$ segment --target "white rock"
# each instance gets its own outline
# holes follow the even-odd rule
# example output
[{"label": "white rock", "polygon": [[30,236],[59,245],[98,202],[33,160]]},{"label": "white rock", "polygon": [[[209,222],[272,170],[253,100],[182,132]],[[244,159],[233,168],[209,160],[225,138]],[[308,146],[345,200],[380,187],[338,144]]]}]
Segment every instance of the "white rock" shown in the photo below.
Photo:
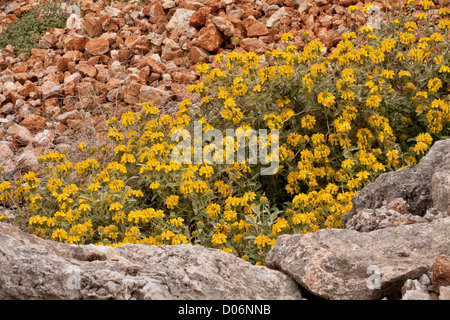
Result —
[{"label": "white rock", "polygon": [[67,20],[66,24],[66,28],[70,30],[77,30],[81,29],[81,20],[79,16],[77,14],[73,13],[74,14],[71,14]]},{"label": "white rock", "polygon": [[52,144],[52,142],[55,136],[55,134],[54,132],[47,129],[36,134],[32,141],[32,144],[36,146],[47,146],[47,147]]},{"label": "white rock", "polygon": [[105,13],[112,17],[118,17],[119,13],[120,15],[121,10],[117,8],[110,6],[109,6],[104,9]]},{"label": "white rock", "polygon": [[409,290],[403,295],[402,300],[431,300],[431,296],[427,293],[417,290]]},{"label": "white rock", "polygon": [[285,7],[282,7],[279,9],[273,14],[270,17],[266,22],[266,27],[271,28],[276,27],[276,25],[278,25],[283,17],[287,15],[287,13]]},{"label": "white rock", "polygon": [[186,9],[181,9],[181,8],[176,10],[174,14],[166,26],[166,30],[169,32],[177,32],[178,34],[182,34],[182,33],[187,31],[191,26],[189,24],[190,19],[192,15],[195,11]]}]

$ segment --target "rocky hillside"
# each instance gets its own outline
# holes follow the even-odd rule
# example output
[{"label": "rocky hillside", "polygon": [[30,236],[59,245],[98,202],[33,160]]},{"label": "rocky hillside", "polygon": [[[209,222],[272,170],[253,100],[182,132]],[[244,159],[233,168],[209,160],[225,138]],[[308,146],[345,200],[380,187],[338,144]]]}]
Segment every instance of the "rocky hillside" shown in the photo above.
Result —
[{"label": "rocky hillside", "polygon": [[[281,235],[266,258],[267,267],[256,266],[225,252],[200,246],[181,245],[171,246],[122,245],[115,248],[90,245],[75,246],[42,239],[20,231],[10,224],[0,222],[0,299],[239,299],[303,299],[307,296],[335,300],[368,300],[391,299],[416,300],[450,300],[450,220],[448,199],[450,199],[450,140],[438,141],[418,165],[382,175],[374,182],[361,191],[359,196],[354,198],[354,212],[349,213],[345,229],[323,229],[311,234]],[[424,205],[419,209],[415,206],[418,193]],[[410,179],[414,174],[422,176],[413,185]],[[395,181],[395,190],[390,189]]]},{"label": "rocky hillside", "polygon": [[[178,245],[164,247],[129,244],[116,247],[62,244],[22,232],[13,225],[15,214],[0,206],[0,214],[5,216],[6,223],[0,223],[0,299],[303,299],[317,298],[335,300],[363,299],[450,300],[450,139],[435,142],[426,156],[416,165],[382,175],[353,198],[353,208],[343,219],[344,229],[325,229],[309,234],[281,235],[267,256],[266,267],[256,266],[225,252],[200,246]],[[172,114],[182,100],[187,98],[196,103],[186,88],[200,79],[195,67],[202,62],[212,63],[216,54],[235,50],[241,52],[254,51],[264,57],[265,50],[284,49],[282,34],[290,31],[299,50],[305,46],[304,35],[308,31],[310,40],[320,39],[328,52],[340,40],[342,33],[366,21],[362,14],[349,15],[347,8],[352,5],[362,6],[369,1],[347,0],[196,0],[154,0],[132,1],[83,0],[79,2],[62,2],[69,17],[65,27],[48,29],[30,53],[21,53],[11,44],[0,51],[0,165],[5,169],[0,178],[12,180],[37,167],[36,156],[55,150],[69,150],[68,157],[76,157],[78,141],[100,143],[106,119],[140,107],[142,102],[153,101],[164,113]],[[0,33],[36,5],[38,0],[0,1]],[[385,12],[392,8],[384,0],[373,2]],[[448,6],[450,1],[440,1],[442,6]]]}]

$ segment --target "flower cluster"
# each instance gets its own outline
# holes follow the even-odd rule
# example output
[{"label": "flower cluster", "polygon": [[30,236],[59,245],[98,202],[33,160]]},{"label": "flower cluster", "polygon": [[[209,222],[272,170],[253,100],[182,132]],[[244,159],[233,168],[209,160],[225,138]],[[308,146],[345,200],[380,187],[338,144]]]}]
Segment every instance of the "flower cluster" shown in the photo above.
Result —
[{"label": "flower cluster", "polygon": [[[368,25],[342,35],[343,39],[328,56],[324,56],[321,41],[312,41],[299,51],[290,42],[296,38],[290,33],[283,35],[286,50],[276,49],[260,57],[253,52],[218,54],[212,65],[202,64],[196,68],[203,81],[188,88],[197,99],[194,113],[192,101],[181,101],[177,114],[166,114],[150,103],[144,103],[140,112],[124,112],[120,118],[109,118],[103,151],[109,161],[91,158],[72,164],[58,151],[39,158],[44,168],[39,176],[31,172],[25,175],[12,193],[9,183],[0,183],[0,201],[25,204],[30,215],[26,225],[30,232],[40,236],[68,243],[91,243],[117,246],[128,242],[155,245],[199,244],[220,249],[260,264],[281,233],[312,233],[322,228],[341,228],[341,216],[350,210],[352,197],[382,173],[416,163],[436,140],[449,135],[449,107],[450,59],[448,35],[450,10],[440,9],[438,17],[427,11],[434,6],[432,1],[419,1],[420,14],[399,15],[378,30]],[[230,163],[229,145],[234,152],[241,142],[225,135],[227,129],[256,129],[279,130],[279,137],[269,134],[266,140],[256,138],[261,149],[268,151],[276,140],[279,144],[279,162],[275,175],[260,175],[263,164],[250,161],[250,155]],[[191,146],[199,146],[204,160],[181,163],[172,159],[177,142],[172,140],[174,132],[190,137],[195,130],[194,121],[201,122],[203,135],[214,129],[223,132],[222,151],[205,141],[192,141]],[[85,143],[80,143],[80,150],[89,150]],[[369,13],[371,7],[368,3],[362,10]],[[266,160],[274,159],[275,154],[267,154]],[[358,10],[356,6],[350,6],[350,13]],[[304,33],[300,39],[309,39]]]}]

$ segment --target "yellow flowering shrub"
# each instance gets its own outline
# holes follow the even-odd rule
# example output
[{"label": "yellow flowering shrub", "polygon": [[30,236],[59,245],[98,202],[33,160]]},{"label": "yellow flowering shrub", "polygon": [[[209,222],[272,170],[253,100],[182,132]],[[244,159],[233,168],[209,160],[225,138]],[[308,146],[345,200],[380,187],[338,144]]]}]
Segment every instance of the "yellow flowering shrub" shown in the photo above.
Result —
[{"label": "yellow flowering shrub", "polygon": [[[449,107],[450,59],[448,35],[450,10],[440,9],[437,16],[427,12],[433,6],[431,1],[421,1],[418,5],[422,12],[412,11],[396,15],[379,29],[364,25],[356,32],[346,32],[333,52],[325,57],[321,41],[311,41],[299,52],[291,43],[293,34],[284,34],[285,50],[276,49],[260,56],[252,52],[218,54],[213,65],[202,64],[197,67],[203,81],[189,88],[196,101],[182,101],[175,115],[166,114],[150,103],[143,103],[140,113],[126,112],[119,118],[108,119],[103,159],[89,158],[74,164],[68,162],[65,155],[56,152],[37,158],[44,166],[39,175],[31,172],[18,181],[14,193],[9,183],[0,183],[0,201],[19,204],[30,214],[25,227],[34,234],[66,243],[116,245],[134,243],[153,245],[198,244],[221,249],[260,265],[280,234],[314,232],[322,228],[341,228],[341,216],[350,210],[352,196],[383,173],[416,163],[436,140],[449,137]],[[239,143],[225,134],[227,129],[267,129],[267,139],[256,138],[261,148],[267,151],[272,144],[279,143],[278,154],[268,154],[266,160],[280,159],[275,175],[260,175],[264,164],[250,161],[250,155],[230,163],[229,146],[239,148]],[[198,153],[212,155],[192,163],[175,162],[172,156],[179,140],[172,140],[175,131],[179,138],[190,137],[197,129],[195,123],[200,123],[204,137],[215,128],[224,134],[220,144],[228,151],[222,152],[207,141],[192,141],[193,158]],[[90,148],[82,143],[78,147],[86,151]],[[358,10],[356,6],[350,6],[350,13]],[[279,137],[270,133],[279,129]]]}]

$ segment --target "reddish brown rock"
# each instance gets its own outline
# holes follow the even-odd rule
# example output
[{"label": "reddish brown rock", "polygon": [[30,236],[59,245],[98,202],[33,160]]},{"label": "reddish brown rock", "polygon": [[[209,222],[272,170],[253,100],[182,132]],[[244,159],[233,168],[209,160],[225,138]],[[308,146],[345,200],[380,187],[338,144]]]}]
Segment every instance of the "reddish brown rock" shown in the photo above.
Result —
[{"label": "reddish brown rock", "polygon": [[98,36],[102,33],[102,26],[97,19],[93,17],[88,17],[90,18],[85,18],[82,23],[82,27],[83,29],[90,38],[94,38]]},{"label": "reddish brown rock", "polygon": [[267,49],[267,45],[261,40],[256,38],[244,38],[246,39],[242,39],[239,43],[244,50],[249,51],[255,52],[259,54],[261,54],[265,53]]},{"label": "reddish brown rock", "polygon": [[341,6],[345,6],[346,7],[351,5],[355,5],[361,0],[340,0],[339,3]]},{"label": "reddish brown rock", "polygon": [[168,92],[154,87],[146,86],[141,86],[139,93],[138,102],[140,103],[144,102],[153,101],[156,106],[164,107],[169,100],[171,96],[172,95]]},{"label": "reddish brown rock", "polygon": [[207,18],[206,20],[207,15],[211,12],[211,8],[209,7],[203,7],[196,11],[192,14],[192,15],[188,24],[196,28],[199,28],[204,26],[206,22]]},{"label": "reddish brown rock", "polygon": [[41,93],[44,100],[49,98],[58,97],[62,96],[63,91],[61,86],[58,84],[52,81],[45,81],[41,87],[39,89]]},{"label": "reddish brown rock", "polygon": [[151,70],[151,72],[161,75],[164,73],[164,69],[163,66],[156,61],[152,58],[151,57],[147,57],[145,61],[146,61],[147,65],[150,66]]},{"label": "reddish brown rock", "polygon": [[14,153],[11,149],[10,147],[10,143],[5,141],[0,141],[0,164],[3,164],[10,160],[14,157]]},{"label": "reddish brown rock", "polygon": [[76,33],[71,33],[66,36],[62,42],[62,44],[65,50],[84,50],[86,45],[89,40],[87,37],[80,35]]},{"label": "reddish brown rock", "polygon": [[86,46],[85,45],[86,52],[92,55],[101,55],[109,51],[109,41],[103,38],[98,38],[87,41]]},{"label": "reddish brown rock", "polygon": [[80,64],[75,67],[76,70],[80,72],[81,75],[93,78],[97,75],[97,70],[95,67],[85,63],[84,64]]},{"label": "reddish brown rock", "polygon": [[140,90],[142,86],[141,84],[135,82],[123,88],[123,92],[124,102],[131,104],[135,104],[139,102]]},{"label": "reddish brown rock", "polygon": [[36,87],[34,83],[30,81],[27,80],[24,84],[16,93],[25,98],[28,98],[31,92],[36,92]]},{"label": "reddish brown rock", "polygon": [[243,21],[243,25],[244,25],[247,37],[251,38],[252,37],[257,37],[264,36],[270,33],[269,32],[269,31],[265,25],[257,20],[252,16],[247,18]]},{"label": "reddish brown rock", "polygon": [[224,41],[224,39],[221,34],[218,30],[213,23],[209,23],[206,27],[201,30],[198,39],[200,47],[201,47],[206,50],[212,52],[217,52],[220,48],[222,44]]},{"label": "reddish brown rock", "polygon": [[235,36],[236,32],[236,30],[233,24],[228,18],[228,17],[219,16],[217,17],[212,18],[212,22],[215,26],[224,36],[229,38]]},{"label": "reddish brown rock", "polygon": [[194,74],[190,72],[174,72],[172,75],[173,80],[181,83],[190,84],[194,83],[197,79],[197,76]]},{"label": "reddish brown rock", "polygon": [[143,12],[145,15],[150,17],[149,19],[150,23],[156,24],[165,23],[168,21],[163,7],[160,1],[156,0],[157,1],[153,1],[149,4],[143,8]]},{"label": "reddish brown rock", "polygon": [[439,287],[444,286],[450,286],[450,260],[447,255],[442,255],[437,257],[433,265],[432,274],[433,274],[431,279],[434,290],[434,291],[439,292]]},{"label": "reddish brown rock", "polygon": [[10,137],[20,145],[26,146],[30,144],[32,142],[33,136],[29,130],[23,126],[21,126],[17,124],[13,124],[12,126],[8,128],[7,133]]},{"label": "reddish brown rock", "polygon": [[190,49],[189,56],[194,63],[203,62],[208,62],[209,53],[205,50],[202,48],[194,46]]},{"label": "reddish brown rock", "polygon": [[26,118],[22,121],[22,125],[27,128],[30,132],[35,134],[36,133],[41,131],[45,129],[46,124],[46,120],[44,117],[37,115],[29,115],[25,117]]},{"label": "reddish brown rock", "polygon": [[112,18],[110,19],[106,19],[106,20],[102,22],[102,27],[104,31],[109,32],[116,32],[119,30],[119,26],[117,20],[117,19]]}]

